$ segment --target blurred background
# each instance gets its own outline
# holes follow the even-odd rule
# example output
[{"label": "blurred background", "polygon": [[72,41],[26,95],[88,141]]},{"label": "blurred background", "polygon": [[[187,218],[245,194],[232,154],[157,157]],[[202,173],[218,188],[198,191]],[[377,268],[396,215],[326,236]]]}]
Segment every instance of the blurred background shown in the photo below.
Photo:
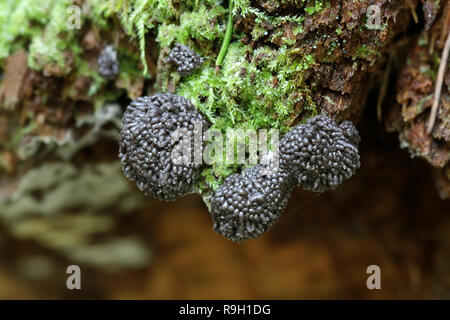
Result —
[{"label": "blurred background", "polygon": [[[33,298],[176,299],[309,299],[450,298],[450,203],[440,199],[427,165],[422,159],[411,160],[407,152],[397,149],[397,137],[384,134],[378,127],[374,116],[368,109],[359,126],[362,130],[362,166],[357,175],[335,191],[317,194],[296,189],[285,212],[272,230],[258,239],[236,244],[214,233],[207,209],[199,196],[188,196],[171,204],[142,198],[134,186],[124,179],[116,162],[83,169],[81,173],[68,167],[54,168],[48,163],[32,173],[40,176],[28,177],[36,186],[20,183],[13,194],[26,193],[20,200],[3,203],[0,209],[2,213],[0,252],[0,299]],[[82,290],[69,291],[66,287],[66,267],[72,264],[80,265],[82,273]],[[368,290],[366,268],[374,264],[381,267],[381,290]],[[87,152],[94,158],[98,152],[114,154],[117,145],[105,143]],[[9,186],[2,184],[3,193]]]}]

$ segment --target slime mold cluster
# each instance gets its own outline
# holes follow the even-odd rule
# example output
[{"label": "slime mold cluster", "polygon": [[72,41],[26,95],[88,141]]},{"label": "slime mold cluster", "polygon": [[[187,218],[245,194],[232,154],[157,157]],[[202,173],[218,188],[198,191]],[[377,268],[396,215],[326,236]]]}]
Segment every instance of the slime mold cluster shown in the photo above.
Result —
[{"label": "slime mold cluster", "polygon": [[[212,194],[210,201],[210,209],[214,231],[235,242],[240,242],[260,236],[272,227],[287,205],[291,192],[298,185],[310,191],[321,192],[335,188],[345,180],[353,176],[360,165],[358,150],[360,138],[357,130],[351,122],[345,121],[339,125],[325,114],[309,119],[306,123],[295,126],[281,139],[279,149],[274,153],[279,165],[275,169],[264,163],[260,163],[239,173],[231,174]],[[184,134],[191,138],[193,134],[204,134],[195,131],[195,122],[201,122],[201,128],[208,128],[209,124],[189,100],[171,93],[159,93],[153,96],[138,98],[129,105],[124,115],[120,141],[120,157],[125,176],[136,183],[139,189],[158,199],[172,201],[189,193],[195,192],[195,184],[200,177],[202,164],[173,158],[172,153],[175,146],[173,134],[183,128]],[[185,46],[177,44],[169,54],[168,61],[178,65],[178,72],[183,76],[189,75],[202,64],[202,59],[194,52]],[[266,159],[270,156],[266,154],[261,156]]]},{"label": "slime mold cluster", "polygon": [[202,65],[203,59],[195,52],[188,47],[181,44],[177,44],[171,51],[168,57],[168,62],[174,64],[178,66],[177,71],[181,76],[189,76],[196,69]]},{"label": "slime mold cluster", "polygon": [[231,176],[226,179],[223,185],[216,190],[211,201],[211,212],[214,222],[214,228],[217,232],[233,241],[238,242],[258,237],[272,226],[286,206],[292,190],[296,186],[300,186],[307,190],[315,192],[323,192],[335,188],[345,180],[353,176],[360,165],[358,146],[360,139],[358,132],[351,122],[345,121],[338,125],[330,118],[322,115],[308,120],[306,124],[296,126],[281,139],[279,150],[279,167],[273,173],[267,170],[260,164],[244,171],[242,175],[236,174]]},{"label": "slime mold cluster", "polygon": [[111,46],[107,46],[100,54],[97,62],[99,67],[99,74],[104,78],[108,80],[115,80],[119,73],[119,63],[117,59],[117,51]]},{"label": "slime mold cluster", "polygon": [[121,160],[124,173],[127,178],[136,182],[138,188],[146,194],[162,200],[172,201],[193,191],[193,186],[198,175],[201,165],[187,159],[173,159],[172,152],[175,144],[171,134],[177,132],[192,134],[196,122],[204,123],[203,117],[194,107],[191,102],[179,96],[169,93],[160,93],[153,96],[138,98],[130,104],[124,114],[120,140],[119,156]]}]

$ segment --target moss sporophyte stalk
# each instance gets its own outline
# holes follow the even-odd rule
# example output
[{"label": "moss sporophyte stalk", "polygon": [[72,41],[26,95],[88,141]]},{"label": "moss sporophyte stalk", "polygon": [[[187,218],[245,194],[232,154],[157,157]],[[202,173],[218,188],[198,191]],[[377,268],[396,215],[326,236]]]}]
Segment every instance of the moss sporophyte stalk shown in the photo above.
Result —
[{"label": "moss sporophyte stalk", "polygon": [[229,0],[229,9],[226,33],[218,56],[216,62],[216,72],[217,74],[219,70],[227,51],[231,38],[233,27],[233,4],[234,4],[233,0]]}]

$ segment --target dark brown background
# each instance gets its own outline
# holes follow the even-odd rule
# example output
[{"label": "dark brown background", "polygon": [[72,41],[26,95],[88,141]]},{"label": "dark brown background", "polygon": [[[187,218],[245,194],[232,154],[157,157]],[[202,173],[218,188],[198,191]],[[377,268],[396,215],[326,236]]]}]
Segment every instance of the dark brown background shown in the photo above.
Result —
[{"label": "dark brown background", "polygon": [[[357,175],[335,191],[317,195],[297,189],[292,196],[288,207],[275,227],[261,238],[241,244],[233,243],[214,233],[208,211],[198,196],[190,196],[173,203],[149,201],[144,210],[122,217],[121,231],[142,235],[153,249],[153,261],[148,267],[133,271],[107,273],[82,266],[82,291],[68,291],[65,286],[66,277],[65,268],[70,262],[32,243],[5,239],[2,247],[8,249],[0,252],[0,298],[120,298],[133,299],[240,298],[244,299],[379,298],[450,298],[450,214],[449,202],[440,200],[427,164],[421,159],[410,160],[407,152],[398,149],[396,135],[387,136],[377,122],[370,107],[359,125],[362,129],[362,166]],[[17,261],[24,256],[38,253],[48,255],[60,270],[39,281],[23,278],[16,270]],[[382,289],[371,291],[366,288],[366,267],[373,264],[379,265],[382,273]]]}]

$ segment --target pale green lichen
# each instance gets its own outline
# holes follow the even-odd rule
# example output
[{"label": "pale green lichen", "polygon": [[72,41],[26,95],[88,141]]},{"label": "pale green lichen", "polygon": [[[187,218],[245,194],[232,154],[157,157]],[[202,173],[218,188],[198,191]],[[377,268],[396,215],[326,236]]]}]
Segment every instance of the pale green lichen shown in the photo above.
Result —
[{"label": "pale green lichen", "polygon": [[[79,34],[79,30],[69,28],[68,22],[72,13],[68,8],[74,4],[73,0],[61,0],[57,1],[49,0],[36,1],[32,0],[5,0],[0,3],[0,24],[2,27],[0,30],[0,62],[10,54],[24,47],[29,54],[28,64],[32,69],[41,70],[46,64],[57,64],[64,67],[67,62],[66,53],[70,52],[74,54],[74,59],[78,59],[82,50],[77,38]],[[82,24],[91,21],[100,27],[106,27],[106,23],[100,12],[94,9],[90,11],[88,18],[82,13],[80,16]],[[86,2],[86,6],[94,8],[96,0],[91,0]]]},{"label": "pale green lichen", "polygon": [[377,57],[381,56],[381,53],[380,52],[369,47],[365,44],[363,44],[358,48],[352,58],[354,60],[361,59],[365,59],[370,61],[374,61],[373,57]]},{"label": "pale green lichen", "polygon": [[[131,195],[132,189],[125,178],[120,173],[120,163],[116,162],[93,165],[87,165],[80,170],[69,163],[57,162],[46,164],[32,170],[22,177],[17,187],[12,195],[6,198],[0,197],[0,216],[7,220],[16,220],[30,214],[41,216],[49,216],[72,211],[78,208],[88,208],[92,211],[104,210],[115,206],[119,212],[128,212],[138,207],[143,198],[140,194]],[[35,196],[42,193],[42,196]]]},{"label": "pale green lichen", "polygon": [[107,104],[102,107],[96,109],[94,113],[77,117],[75,125],[76,129],[87,128],[82,135],[76,134],[74,130],[67,131],[61,138],[43,134],[30,137],[25,145],[21,143],[22,138],[37,126],[33,123],[26,127],[18,130],[19,138],[16,139],[16,143],[7,147],[15,150],[18,156],[22,161],[30,159],[39,153],[40,155],[51,154],[65,161],[69,160],[79,151],[86,147],[93,145],[101,139],[118,140],[118,133],[121,123],[120,119],[121,115],[121,108],[116,104]]},{"label": "pale green lichen", "polygon": [[[159,76],[163,91],[169,89],[165,87],[171,83],[176,85],[176,93],[189,99],[204,114],[211,124],[211,128],[225,133],[227,128],[260,129],[280,129],[282,133],[287,131],[295,118],[308,118],[316,113],[316,107],[311,98],[309,90],[303,81],[303,72],[316,63],[312,54],[302,55],[295,48],[296,40],[283,37],[282,29],[278,30],[278,35],[282,40],[283,45],[278,49],[262,46],[255,49],[241,43],[240,39],[242,35],[234,32],[219,72],[215,64],[218,53],[214,48],[218,48],[222,42],[225,32],[228,17],[226,8],[219,6],[210,7],[200,3],[194,10],[182,12],[176,22],[164,23],[158,28],[158,40],[162,49],[167,49],[178,42],[191,46],[206,58],[203,67],[191,76],[181,79],[176,75],[170,75],[164,70]],[[304,16],[270,16],[255,8],[251,7],[249,1],[234,1],[233,15],[255,15],[258,22],[252,34],[255,41],[265,36],[267,32],[259,23],[269,23],[276,28],[286,23],[292,23],[298,34],[302,29]],[[240,169],[238,165],[214,164],[204,170],[199,189],[203,191],[216,188],[226,176]]]},{"label": "pale green lichen", "polygon": [[[35,1],[31,0],[5,0],[0,3],[0,59],[0,68],[4,66],[4,61],[7,56],[20,49],[24,49],[28,54],[28,66],[37,71],[42,71],[45,67],[54,66],[61,70],[60,75],[68,75],[75,72],[76,77],[87,77],[92,79],[89,95],[94,96],[107,83],[85,59],[81,42],[82,30],[90,24],[99,30],[105,30],[110,26],[105,13],[107,9],[106,5],[116,1],[86,0],[80,8],[80,24],[79,29],[72,25],[76,20],[71,21],[77,12],[69,9],[75,4],[74,0],[62,0],[58,1],[50,0]],[[129,77],[141,76],[142,72],[139,68],[139,62],[127,46],[119,49],[119,61],[123,67],[119,76],[126,83]],[[119,92],[109,92],[109,97],[112,101],[119,96]],[[95,103],[97,98],[101,100],[104,95],[94,98]]]},{"label": "pale green lichen", "polygon": [[225,31],[225,23],[218,23],[225,17],[227,10],[221,6],[216,6],[208,8],[204,5],[200,5],[193,11],[187,11],[179,14],[179,23],[170,23],[168,22],[162,23],[158,30],[157,40],[162,48],[169,47],[175,42],[186,43],[194,39],[197,41],[205,42],[202,50],[204,54],[213,47],[214,43],[213,41],[222,39]]},{"label": "pale green lichen", "polygon": [[[135,191],[122,174],[120,162],[116,161],[109,163],[87,164],[79,168],[69,163],[58,162],[45,164],[32,169],[23,176],[9,196],[0,196],[0,218],[4,227],[17,239],[33,241],[60,254],[65,257],[84,265],[113,271],[122,268],[132,268],[145,266],[150,260],[150,251],[144,242],[138,239],[125,236],[113,236],[112,232],[116,226],[116,219],[111,213],[128,213],[140,207],[144,200],[143,195]],[[105,237],[100,241],[92,241],[99,236]]]}]

